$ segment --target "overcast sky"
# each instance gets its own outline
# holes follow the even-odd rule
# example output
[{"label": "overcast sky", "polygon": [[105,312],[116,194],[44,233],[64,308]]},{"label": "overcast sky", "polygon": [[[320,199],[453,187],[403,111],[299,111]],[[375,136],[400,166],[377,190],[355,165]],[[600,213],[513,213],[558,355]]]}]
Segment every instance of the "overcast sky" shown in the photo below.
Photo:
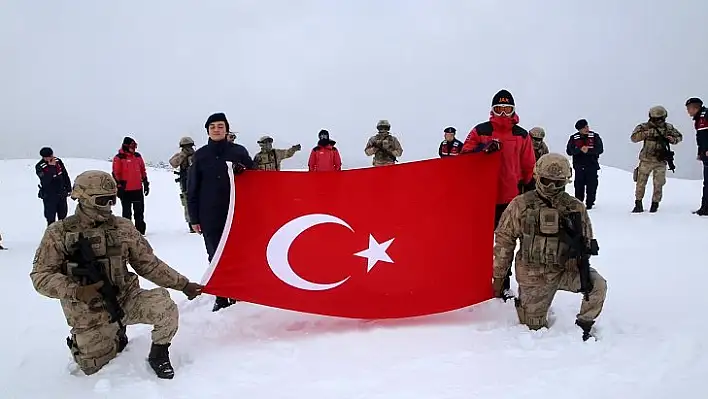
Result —
[{"label": "overcast sky", "polygon": [[58,156],[111,158],[126,135],[134,137],[147,160],[165,160],[176,150],[179,137],[190,134],[198,144],[206,143],[205,120],[212,112],[225,112],[239,140],[254,155],[259,135],[274,135],[276,148],[301,143],[304,151],[282,164],[284,168],[304,166],[319,129],[327,128],[340,149],[346,168],[370,164],[362,150],[378,119],[389,119],[404,148],[403,161],[436,157],[445,126],[456,126],[461,141],[475,124],[488,119],[491,98],[500,88],[508,88],[515,97],[522,127],[544,126],[551,151],[563,152],[576,120],[584,117],[605,140],[604,164],[630,169],[636,165],[640,144],[630,144],[629,136],[635,124],[645,121],[650,106],[662,103],[669,111],[669,119],[684,135],[685,141],[677,147],[677,176],[699,177],[695,134],[683,104],[689,96],[708,98],[705,76],[708,60],[707,0],[428,0],[127,0],[110,2],[89,0],[1,0],[0,9],[0,158],[37,158],[39,147],[50,145]]}]

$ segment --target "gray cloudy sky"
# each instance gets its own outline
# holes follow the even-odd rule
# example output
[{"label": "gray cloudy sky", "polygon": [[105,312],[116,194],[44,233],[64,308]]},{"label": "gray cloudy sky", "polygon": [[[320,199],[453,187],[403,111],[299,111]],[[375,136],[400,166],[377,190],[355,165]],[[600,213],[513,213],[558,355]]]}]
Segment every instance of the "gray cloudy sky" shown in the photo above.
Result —
[{"label": "gray cloudy sky", "polygon": [[378,119],[389,119],[404,148],[403,161],[435,157],[444,126],[457,126],[461,140],[476,123],[487,120],[492,95],[502,87],[514,93],[522,127],[544,126],[551,150],[561,152],[577,118],[586,118],[605,141],[604,164],[631,169],[641,145],[628,142],[633,126],[645,120],[650,105],[663,104],[669,111],[669,120],[683,132],[686,140],[677,147],[677,176],[698,177],[694,132],[683,103],[690,96],[708,97],[705,75],[708,56],[707,0],[505,0],[139,0],[103,2],[91,0],[2,0],[0,10],[0,158],[36,157],[40,146],[51,145],[59,156],[107,158],[113,155],[125,135],[133,135],[147,160],[166,160],[176,148],[179,137],[190,134],[199,144],[207,141],[203,124],[209,114],[223,110],[251,153],[257,152],[256,138],[266,133],[274,136],[278,147],[301,143],[304,149],[283,167],[304,166],[319,129],[328,128],[341,151],[346,168],[369,164],[362,150]]}]

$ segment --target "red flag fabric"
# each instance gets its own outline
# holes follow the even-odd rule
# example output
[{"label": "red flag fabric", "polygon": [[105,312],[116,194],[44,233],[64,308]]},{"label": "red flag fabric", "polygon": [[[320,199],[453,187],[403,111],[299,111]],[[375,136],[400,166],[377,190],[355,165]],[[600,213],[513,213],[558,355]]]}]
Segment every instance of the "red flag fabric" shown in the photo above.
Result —
[{"label": "red flag fabric", "polygon": [[277,308],[324,315],[368,319],[397,318],[427,315],[458,309],[492,298],[493,228],[499,154],[472,154],[453,158],[426,160],[388,166],[331,172],[247,171],[233,179],[231,212],[220,244],[213,260],[203,279],[204,292]]}]

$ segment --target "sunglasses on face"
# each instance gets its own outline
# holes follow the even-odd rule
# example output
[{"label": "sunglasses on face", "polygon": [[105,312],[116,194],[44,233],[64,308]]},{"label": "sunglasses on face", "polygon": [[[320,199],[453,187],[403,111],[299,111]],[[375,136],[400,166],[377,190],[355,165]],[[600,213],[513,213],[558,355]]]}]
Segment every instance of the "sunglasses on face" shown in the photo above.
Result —
[{"label": "sunglasses on face", "polygon": [[94,201],[97,206],[103,206],[114,205],[116,202],[117,197],[114,195],[110,196],[99,196],[94,198]]},{"label": "sunglasses on face", "polygon": [[510,105],[496,105],[492,107],[492,111],[495,115],[500,116],[504,115],[505,116],[510,116],[514,111],[514,106]]}]

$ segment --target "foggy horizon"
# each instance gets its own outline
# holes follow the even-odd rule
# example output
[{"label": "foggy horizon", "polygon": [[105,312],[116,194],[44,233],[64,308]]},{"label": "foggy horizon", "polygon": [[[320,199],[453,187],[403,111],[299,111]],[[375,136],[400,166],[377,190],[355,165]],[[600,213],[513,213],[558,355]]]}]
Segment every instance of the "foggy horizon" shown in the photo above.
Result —
[{"label": "foggy horizon", "polygon": [[301,144],[303,150],[281,164],[284,169],[304,168],[320,129],[328,129],[341,153],[344,169],[371,165],[371,158],[364,155],[364,146],[379,119],[388,119],[404,150],[401,162],[436,158],[444,127],[455,126],[462,142],[471,128],[488,119],[492,96],[503,87],[513,93],[522,128],[544,127],[550,151],[565,154],[565,145],[577,119],[585,118],[606,145],[600,163],[630,171],[637,165],[641,143],[633,144],[629,138],[634,126],[647,120],[649,107],[662,104],[668,111],[668,120],[683,134],[683,142],[675,146],[677,171],[667,176],[699,179],[702,168],[696,157],[695,131],[683,105],[688,97],[708,98],[700,72],[708,60],[708,27],[704,22],[708,4],[697,0],[661,1],[597,1],[579,4],[561,0],[493,2],[400,0],[325,1],[243,0],[122,2],[109,4],[80,0],[69,2],[7,0],[0,15],[0,72],[0,159],[37,158],[40,147],[51,146],[58,157],[110,159],[120,147],[124,135],[133,137],[146,161],[165,161],[178,150],[179,138],[190,135],[199,146],[206,143],[205,119],[214,112],[225,112],[238,141],[255,156],[259,136],[273,135],[276,149]]}]

